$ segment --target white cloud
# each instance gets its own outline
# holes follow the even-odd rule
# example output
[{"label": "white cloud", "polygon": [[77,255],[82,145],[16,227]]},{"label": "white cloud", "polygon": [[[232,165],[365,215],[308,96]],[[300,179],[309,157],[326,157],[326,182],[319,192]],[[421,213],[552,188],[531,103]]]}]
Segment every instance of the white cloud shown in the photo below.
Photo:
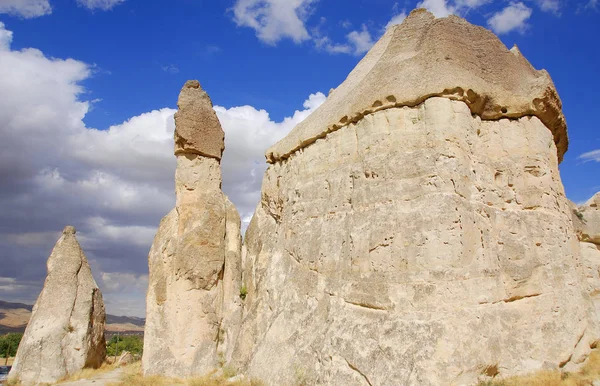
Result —
[{"label": "white cloud", "polygon": [[323,50],[329,53],[336,54],[342,53],[349,54],[353,52],[352,47],[348,44],[341,44],[333,43],[329,37],[321,37],[317,38],[314,38],[315,48]]},{"label": "white cloud", "polygon": [[385,29],[387,30],[390,26],[401,24],[407,16],[405,12],[402,12],[392,17],[392,19],[386,24]]},{"label": "white cloud", "polygon": [[324,93],[311,94],[303,104],[304,110],[298,110],[290,117],[286,117],[282,122],[276,122],[271,119],[268,112],[264,110],[258,110],[251,106],[243,106],[228,108],[220,106],[214,106],[225,133],[225,150],[222,161],[223,175],[223,189],[235,204],[243,221],[243,228],[247,226],[260,199],[260,191],[263,175],[267,167],[264,154],[267,148],[281,139],[295,126],[303,120],[326,100]]},{"label": "white cloud", "polygon": [[12,278],[2,277],[0,277],[0,291],[3,291],[11,293],[23,288],[24,286],[17,283],[16,279]]},{"label": "white cloud", "polygon": [[[375,43],[370,33],[364,24],[361,31],[353,31],[347,34],[345,43],[333,43],[330,38],[326,36],[324,37],[315,37],[314,42],[317,49],[323,50],[329,53],[336,54],[342,53],[347,54],[361,55],[368,51]],[[314,34],[318,35],[318,29],[316,29]]]},{"label": "white cloud", "polygon": [[536,0],[536,2],[540,8],[544,11],[548,12],[552,12],[558,14],[561,8],[561,0]]},{"label": "white cloud", "polygon": [[489,3],[493,1],[491,0],[457,0],[456,3],[456,7],[461,8],[477,8]]},{"label": "white cloud", "polygon": [[53,11],[48,0],[0,0],[0,14],[5,13],[18,16],[25,18],[33,18],[49,14]]},{"label": "white cloud", "polygon": [[0,50],[5,50],[9,49],[12,41],[12,37],[13,35],[12,31],[10,31],[6,30],[4,23],[0,22]]},{"label": "white cloud", "polygon": [[579,155],[578,159],[585,161],[593,161],[600,162],[600,149],[592,151]]},{"label": "white cloud", "polygon": [[126,0],[76,0],[78,4],[92,10],[100,9],[101,10],[109,10],[120,4]]},{"label": "white cloud", "polygon": [[[77,60],[48,58],[37,49],[11,50],[10,45],[12,33],[0,24],[0,147],[0,248],[2,252],[2,275],[14,282],[0,284],[0,299],[5,295],[16,301],[33,302],[40,291],[46,273],[45,262],[64,225],[75,225],[83,248],[103,289],[108,312],[143,315],[145,291],[144,283],[147,272],[147,255],[160,220],[175,205],[174,184],[175,158],[173,154],[174,109],[164,108],[141,114],[105,130],[87,128],[83,121],[91,102],[81,99],[89,94],[80,84],[91,75],[90,66]],[[266,111],[249,106],[229,107],[214,106],[226,133],[226,149],[222,163],[225,192],[236,205],[246,225],[260,198],[260,186],[266,165],[264,155],[266,148],[284,136],[323,102],[326,96],[317,92],[306,100],[302,109],[279,122],[272,120]],[[118,281],[135,279],[136,283],[122,293],[115,289]]]},{"label": "white cloud", "polygon": [[425,8],[434,14],[437,18],[444,17],[456,13],[457,7],[449,4],[447,0],[424,0],[417,4],[417,8]]},{"label": "white cloud", "polygon": [[[0,0],[0,14],[4,13],[25,18],[33,18],[51,14],[52,12],[52,8],[49,0]],[[119,4],[123,3],[126,0],[76,0],[76,3],[91,10],[109,10]]]},{"label": "white cloud", "polygon": [[311,4],[318,0],[237,0],[233,7],[234,20],[238,26],[242,26],[249,27],[255,30],[259,39],[265,43],[274,45],[279,41],[285,38],[289,38],[298,43],[309,40],[310,36],[305,25],[305,21],[309,14]]},{"label": "white cloud", "polygon": [[464,16],[469,9],[475,9],[492,2],[494,0],[457,0],[453,1],[447,0],[423,0],[417,4],[417,8],[426,8],[438,18],[445,17],[455,14]]},{"label": "white cloud", "polygon": [[364,24],[361,31],[354,31],[350,32],[347,36],[348,41],[353,47],[355,55],[359,55],[363,54],[369,50],[375,43],[371,35]]},{"label": "white cloud", "polygon": [[521,2],[516,3],[512,3],[507,7],[491,16],[488,20],[488,24],[496,34],[503,34],[515,31],[523,32],[527,27],[527,21],[530,17],[532,13],[532,10]]}]

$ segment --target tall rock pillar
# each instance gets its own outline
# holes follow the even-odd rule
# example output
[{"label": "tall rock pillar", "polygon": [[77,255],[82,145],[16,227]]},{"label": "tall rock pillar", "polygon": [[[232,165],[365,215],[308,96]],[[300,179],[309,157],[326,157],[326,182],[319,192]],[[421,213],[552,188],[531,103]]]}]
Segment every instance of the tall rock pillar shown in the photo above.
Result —
[{"label": "tall rock pillar", "polygon": [[222,180],[220,162],[224,146],[224,134],[209,97],[202,89],[198,81],[188,81],[181,91],[178,102],[179,110],[175,116],[175,152],[177,163],[175,180],[177,201],[175,208],[162,220],[149,255],[150,276],[147,297],[147,316],[144,347],[143,366],[145,374],[158,374],[182,377],[206,373],[227,361],[228,354],[225,348],[229,340],[234,338],[239,324],[234,315],[241,315],[240,306],[239,291],[241,279],[240,262],[240,218],[234,206],[221,191]]},{"label": "tall rock pillar", "polygon": [[63,234],[56,244],[47,262],[48,274],[42,291],[35,305],[29,322],[19,347],[9,378],[26,385],[54,383],[87,367],[99,368],[106,357],[106,347],[104,332],[106,315],[101,292],[93,278],[89,264],[75,236],[75,228],[69,226],[64,229]]}]

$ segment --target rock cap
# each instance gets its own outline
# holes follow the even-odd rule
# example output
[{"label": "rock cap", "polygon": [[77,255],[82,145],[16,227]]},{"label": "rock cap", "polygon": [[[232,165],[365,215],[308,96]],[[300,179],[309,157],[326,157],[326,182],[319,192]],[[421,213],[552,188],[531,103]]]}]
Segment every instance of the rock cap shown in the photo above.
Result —
[{"label": "rock cap", "polygon": [[568,142],[565,118],[562,113],[562,104],[549,74],[544,70],[536,71],[515,46],[511,51],[490,31],[482,27],[473,25],[457,16],[436,19],[433,14],[423,9],[416,9],[401,24],[391,27],[360,62],[343,83],[332,92],[324,103],[305,120],[299,124],[284,138],[266,152],[267,162],[272,163],[285,159],[296,151],[309,145],[331,132],[358,121],[365,115],[387,108],[418,105],[428,98],[436,96],[462,101],[468,105],[472,112],[485,120],[497,120],[503,118],[519,118],[525,116],[536,116],[553,132],[559,162],[567,150]]},{"label": "rock cap", "polygon": [[71,226],[66,226],[63,231],[63,234],[68,235],[66,234],[74,235],[76,234],[76,230],[75,227]]},{"label": "rock cap", "polygon": [[200,84],[197,80],[189,80],[184,85],[179,95],[178,104],[179,111],[175,115],[175,155],[186,154],[198,154],[203,156],[215,158],[220,160],[224,149],[224,133],[213,107],[212,101],[206,92],[202,88]]}]

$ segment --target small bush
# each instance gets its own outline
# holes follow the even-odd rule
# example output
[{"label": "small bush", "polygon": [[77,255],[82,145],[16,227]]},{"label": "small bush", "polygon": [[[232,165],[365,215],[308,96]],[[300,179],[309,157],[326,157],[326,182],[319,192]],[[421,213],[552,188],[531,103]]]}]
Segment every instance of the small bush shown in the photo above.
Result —
[{"label": "small bush", "polygon": [[243,301],[247,297],[248,291],[245,285],[243,285],[240,290],[240,297]]},{"label": "small bush", "polygon": [[578,217],[580,221],[585,222],[586,222],[585,217],[584,219],[584,214],[582,212],[575,210],[572,212]]}]

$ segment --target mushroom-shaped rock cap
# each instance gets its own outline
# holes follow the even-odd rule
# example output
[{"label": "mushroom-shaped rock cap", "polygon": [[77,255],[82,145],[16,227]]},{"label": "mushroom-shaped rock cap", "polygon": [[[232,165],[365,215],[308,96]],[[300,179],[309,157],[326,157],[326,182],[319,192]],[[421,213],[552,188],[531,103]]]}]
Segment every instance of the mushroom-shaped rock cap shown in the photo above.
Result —
[{"label": "mushroom-shaped rock cap", "polygon": [[314,142],[328,133],[361,119],[364,115],[383,109],[402,106],[414,106],[433,96],[442,96],[466,102],[473,113],[488,121],[504,117],[515,118],[530,115],[537,116],[553,133],[560,161],[567,149],[568,143],[565,120],[561,110],[562,106],[551,78],[545,70],[536,71],[517,49],[510,50],[489,30],[471,24],[459,17],[453,16],[437,19],[429,12],[423,9],[416,9],[401,24],[391,27],[361,61],[342,84],[332,92],[324,103],[305,120],[298,125],[283,139],[266,152],[267,161],[271,163],[287,158],[294,152]]},{"label": "mushroom-shaped rock cap", "polygon": [[215,158],[220,160],[224,149],[224,134],[221,125],[215,112],[210,98],[206,92],[201,88],[200,83],[196,80],[190,80],[185,83],[180,93],[178,101],[178,111],[175,115],[175,155],[190,153]]}]

